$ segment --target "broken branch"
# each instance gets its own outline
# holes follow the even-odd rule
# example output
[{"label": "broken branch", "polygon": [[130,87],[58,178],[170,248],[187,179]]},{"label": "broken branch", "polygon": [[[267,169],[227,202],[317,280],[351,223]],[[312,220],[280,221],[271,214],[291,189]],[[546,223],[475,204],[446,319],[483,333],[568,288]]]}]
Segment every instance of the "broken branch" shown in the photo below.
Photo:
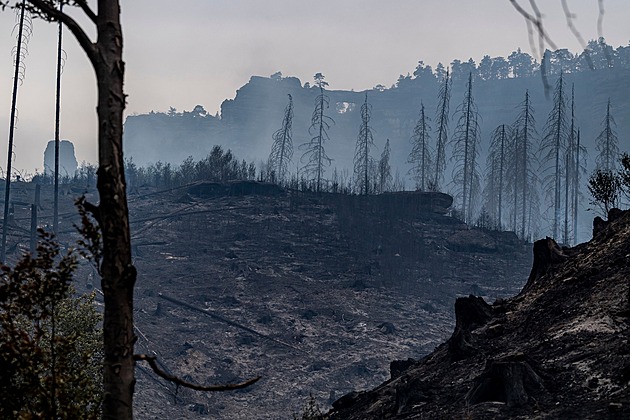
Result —
[{"label": "broken branch", "polygon": [[234,384],[216,385],[205,386],[188,382],[178,377],[167,373],[159,368],[156,357],[143,354],[135,354],[133,357],[135,361],[146,361],[157,375],[177,385],[199,391],[215,392],[216,391],[226,391],[240,389],[247,387],[255,383],[261,379],[261,375],[241,383]]}]

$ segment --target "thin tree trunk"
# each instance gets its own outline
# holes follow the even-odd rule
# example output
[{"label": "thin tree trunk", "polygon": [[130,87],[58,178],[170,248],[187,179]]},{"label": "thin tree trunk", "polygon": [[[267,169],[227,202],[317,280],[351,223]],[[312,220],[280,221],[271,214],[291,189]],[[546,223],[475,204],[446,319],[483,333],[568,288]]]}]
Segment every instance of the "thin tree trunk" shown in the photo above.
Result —
[{"label": "thin tree trunk", "polygon": [[18,88],[19,82],[19,74],[23,33],[25,8],[25,0],[23,0],[21,7],[16,53],[15,66],[13,85],[11,110],[8,148],[7,167],[7,171],[5,177],[5,196],[2,235],[2,241],[0,249],[0,263],[6,262],[6,247],[8,228],[11,177],[15,124]]},{"label": "thin tree trunk", "polygon": [[[61,20],[58,24],[58,37],[57,60],[56,96],[55,113],[55,130],[54,139],[55,143],[54,158],[54,193],[53,226],[53,231],[56,235],[58,232],[58,218],[59,213],[58,209],[59,199],[59,160],[60,138],[60,101],[61,79],[62,44],[62,23]],[[59,11],[63,13],[63,3],[60,3],[60,7]]]},{"label": "thin tree trunk", "polygon": [[529,96],[528,91],[526,91],[525,108],[525,116],[523,138],[523,144],[522,169],[521,167],[522,175],[522,198],[522,215],[521,238],[525,240],[525,231],[527,215],[526,205],[527,199],[527,191],[528,187],[527,178],[527,171],[528,153],[527,149],[529,128]]},{"label": "thin tree trunk", "polygon": [[574,237],[574,245],[577,244],[578,238],[578,201],[579,189],[580,151],[580,132],[578,128],[577,135],[576,160],[575,161],[574,184],[573,203],[573,215]]},{"label": "thin tree trunk", "polygon": [[499,176],[498,211],[498,218],[499,230],[502,230],[501,225],[502,227],[502,197],[503,187],[504,165],[504,161],[505,157],[504,153],[505,137],[505,125],[502,125],[501,142],[501,150],[500,165]]},{"label": "thin tree trunk", "polygon": [[321,97],[320,102],[320,123],[319,127],[318,150],[318,157],[317,180],[317,187],[316,189],[319,194],[321,187],[321,180],[323,168],[322,156],[323,138],[323,126],[324,110],[323,112],[324,106],[323,88],[324,87],[320,86],[320,93]]},{"label": "thin tree trunk", "polygon": [[469,77],[468,90],[468,95],[466,109],[465,141],[464,145],[465,149],[464,156],[464,174],[463,197],[463,216],[465,222],[470,223],[468,215],[467,202],[467,193],[471,193],[468,191],[469,173],[469,150],[470,124],[471,112],[470,107],[472,83],[472,77],[470,73]]}]

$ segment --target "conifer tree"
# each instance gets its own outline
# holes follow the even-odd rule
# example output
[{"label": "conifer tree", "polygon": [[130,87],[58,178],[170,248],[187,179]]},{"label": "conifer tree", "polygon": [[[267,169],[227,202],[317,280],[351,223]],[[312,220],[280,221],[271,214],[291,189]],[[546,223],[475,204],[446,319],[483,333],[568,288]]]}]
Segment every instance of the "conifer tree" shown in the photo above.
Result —
[{"label": "conifer tree", "polygon": [[513,229],[518,234],[517,219],[520,215],[520,237],[524,240],[527,236],[526,231],[531,231],[528,224],[530,210],[529,203],[532,197],[537,191],[538,179],[534,170],[535,158],[533,143],[537,135],[535,124],[534,112],[528,91],[526,91],[524,101],[519,105],[520,111],[513,125],[513,141],[510,148],[510,167],[513,172],[511,186],[513,190]]},{"label": "conifer tree", "polygon": [[408,163],[412,164],[411,172],[415,183],[416,190],[421,191],[425,191],[435,188],[429,186],[432,184],[435,185],[430,178],[432,174],[431,168],[432,166],[432,158],[429,144],[430,138],[430,132],[429,119],[425,112],[425,108],[423,103],[421,103],[421,111],[411,139],[412,149],[408,158]]},{"label": "conifer tree", "polygon": [[373,160],[370,156],[370,148],[374,147],[372,130],[369,124],[371,116],[371,106],[368,102],[367,92],[366,91],[364,104],[361,107],[361,118],[362,120],[355,148],[354,163],[354,170],[356,189],[358,193],[366,195],[370,193],[369,182],[369,176],[370,168],[373,164]]},{"label": "conifer tree", "polygon": [[[565,157],[565,182],[564,201],[565,205],[563,239],[563,243],[568,244],[571,242],[571,232],[575,243],[577,235],[577,221],[579,197],[579,183],[580,175],[586,174],[586,164],[585,160],[586,154],[586,149],[580,145],[579,138],[579,133],[576,128],[575,115],[575,104],[574,85],[572,85],[571,98],[571,110],[569,132]],[[573,218],[573,223],[570,222]]]},{"label": "conifer tree", "polygon": [[300,148],[304,150],[301,160],[306,165],[302,168],[306,175],[315,185],[315,189],[318,193],[322,190],[323,176],[325,169],[332,161],[327,155],[324,148],[324,143],[329,140],[328,131],[335,120],[324,114],[329,105],[329,98],[324,92],[325,88],[329,84],[324,80],[325,76],[321,73],[316,73],[314,77],[315,82],[320,92],[315,101],[315,108],[312,115],[311,124],[309,128],[309,133],[312,137],[310,141],[301,145]]},{"label": "conifer tree", "polygon": [[606,171],[616,171],[616,162],[619,156],[618,140],[617,135],[615,132],[616,123],[611,113],[611,102],[609,97],[607,105],[606,115],[602,123],[603,129],[596,139],[598,155],[596,159],[597,168]]},{"label": "conifer tree", "polygon": [[491,141],[486,167],[486,182],[484,191],[485,203],[485,208],[495,223],[495,228],[501,228],[503,215],[502,210],[504,205],[503,200],[503,194],[506,188],[507,161],[511,131],[510,127],[502,124],[493,131]]},{"label": "conifer tree", "polygon": [[551,208],[553,212],[552,221],[552,234],[554,238],[558,238],[562,209],[561,204],[562,178],[564,174],[563,167],[563,158],[566,151],[568,134],[569,131],[567,117],[567,101],[564,86],[563,74],[561,73],[554,90],[553,106],[545,125],[543,137],[540,148],[542,169],[545,174],[543,181],[543,187],[545,192],[551,203]]},{"label": "conifer tree", "polygon": [[479,128],[478,121],[479,115],[472,94],[472,73],[469,73],[465,96],[457,111],[459,117],[453,140],[453,159],[455,163],[453,174],[453,182],[457,190],[456,195],[459,200],[464,221],[469,222],[473,220],[475,204],[479,194],[480,179],[477,160],[479,153]]},{"label": "conifer tree", "polygon": [[273,141],[272,148],[268,161],[268,166],[269,170],[274,172],[276,178],[279,183],[285,182],[288,176],[288,167],[293,155],[292,130],[293,106],[292,96],[288,93],[289,102],[285,109],[284,116],[281,128],[276,131],[272,136]]},{"label": "conifer tree", "polygon": [[445,77],[439,90],[438,97],[438,104],[436,112],[437,132],[436,142],[435,173],[434,184],[436,189],[439,189],[444,177],[444,171],[446,167],[445,149],[448,139],[449,107],[451,91],[450,88],[450,78],[449,69],[447,68]]},{"label": "conifer tree", "polygon": [[391,151],[389,138],[387,140],[385,146],[382,153],[378,164],[379,180],[379,192],[386,192],[392,189],[393,178],[391,173],[390,158]]}]

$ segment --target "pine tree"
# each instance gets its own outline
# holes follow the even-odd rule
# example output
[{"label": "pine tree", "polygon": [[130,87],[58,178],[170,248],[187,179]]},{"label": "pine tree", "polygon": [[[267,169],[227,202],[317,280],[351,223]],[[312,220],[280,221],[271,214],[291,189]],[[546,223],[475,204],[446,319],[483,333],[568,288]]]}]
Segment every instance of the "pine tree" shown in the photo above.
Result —
[{"label": "pine tree", "polygon": [[511,136],[511,131],[510,127],[503,124],[495,129],[492,134],[491,142],[486,167],[486,182],[484,191],[485,203],[485,208],[491,218],[495,222],[496,228],[501,228],[503,215],[502,210],[504,205],[503,200],[503,194],[506,188],[507,163],[509,143]]},{"label": "pine tree", "polygon": [[543,181],[543,187],[548,198],[551,199],[551,207],[553,211],[552,228],[552,234],[554,238],[558,238],[562,208],[561,205],[562,178],[564,173],[563,169],[563,157],[566,152],[568,134],[567,107],[567,101],[564,88],[563,74],[561,73],[554,90],[553,106],[544,128],[544,133],[540,148],[542,169],[545,174]]},{"label": "pine tree", "polygon": [[288,167],[293,155],[292,130],[293,106],[292,96],[288,93],[289,102],[285,109],[284,116],[281,128],[276,131],[272,136],[273,141],[272,148],[268,161],[268,166],[269,170],[274,172],[276,178],[279,183],[285,182],[288,176]]},{"label": "pine tree", "polygon": [[371,106],[368,102],[367,91],[365,94],[365,101],[361,108],[361,116],[362,122],[359,131],[355,148],[354,163],[354,170],[356,189],[359,194],[367,195],[370,191],[369,185],[370,173],[370,168],[374,161],[370,156],[370,148],[374,147],[372,130],[369,124],[371,116]]},{"label": "pine tree", "polygon": [[618,139],[614,130],[616,126],[615,121],[611,113],[611,101],[608,99],[606,115],[603,121],[602,120],[603,129],[596,139],[597,149],[599,153],[596,159],[597,168],[606,171],[616,171],[616,162],[619,156]]},{"label": "pine tree", "polygon": [[461,211],[465,221],[470,223],[473,219],[474,209],[479,192],[480,179],[477,160],[479,153],[479,138],[478,111],[472,95],[472,74],[470,72],[464,99],[457,111],[459,117],[453,140],[453,158],[455,162],[455,167],[453,173],[453,182],[458,191],[456,195],[460,200]]},{"label": "pine tree", "polygon": [[326,165],[327,167],[333,161],[327,155],[324,148],[324,143],[329,140],[328,131],[335,120],[324,114],[329,105],[329,100],[328,96],[324,94],[324,88],[329,84],[324,81],[325,77],[322,73],[316,73],[314,77],[316,85],[320,89],[320,94],[316,97],[315,104],[315,108],[312,115],[311,124],[309,128],[309,134],[313,136],[309,142],[301,145],[300,148],[304,150],[301,160],[305,164],[303,170],[308,178],[315,183],[315,190],[319,193],[322,189],[323,176]]},{"label": "pine tree", "polygon": [[[579,180],[581,174],[586,174],[586,165],[585,161],[586,153],[586,149],[580,145],[579,138],[579,133],[576,128],[575,117],[575,103],[574,86],[572,84],[570,125],[567,145],[567,149],[565,155],[565,195],[564,200],[565,204],[563,242],[568,245],[571,241],[571,236],[573,236],[573,243],[577,238],[577,221],[579,198],[580,194],[579,189]],[[573,218],[573,223],[570,222]]]},{"label": "pine tree", "polygon": [[534,169],[535,157],[533,143],[537,135],[535,127],[534,109],[532,107],[528,91],[526,91],[524,101],[519,105],[520,111],[513,125],[513,141],[510,148],[510,156],[509,160],[510,166],[513,172],[511,186],[513,190],[513,227],[515,232],[518,233],[517,222],[517,218],[520,214],[520,237],[524,240],[527,236],[526,231],[531,231],[531,227],[528,229],[528,222],[530,209],[528,204],[532,197],[537,191],[538,179]]},{"label": "pine tree", "polygon": [[412,149],[408,158],[408,163],[412,164],[411,172],[415,183],[416,191],[426,191],[430,189],[435,189],[432,180],[430,180],[432,161],[431,153],[429,144],[430,138],[430,132],[429,119],[426,115],[424,106],[421,102],[421,109],[418,121],[416,125],[411,139]]},{"label": "pine tree", "polygon": [[388,138],[382,153],[378,164],[379,180],[379,192],[386,192],[392,190],[393,178],[391,173],[390,158],[391,153],[390,142]]},{"label": "pine tree", "polygon": [[445,77],[439,90],[438,99],[438,106],[436,111],[437,131],[436,146],[435,173],[434,184],[436,189],[439,189],[444,177],[444,171],[446,167],[445,149],[448,139],[449,107],[451,93],[450,86],[450,78],[449,69],[447,68]]}]

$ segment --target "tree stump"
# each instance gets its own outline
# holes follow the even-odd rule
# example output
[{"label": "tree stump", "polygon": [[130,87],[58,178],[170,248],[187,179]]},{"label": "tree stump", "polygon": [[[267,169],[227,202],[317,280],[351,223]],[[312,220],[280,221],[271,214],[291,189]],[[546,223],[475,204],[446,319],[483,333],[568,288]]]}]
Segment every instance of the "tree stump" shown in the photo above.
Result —
[{"label": "tree stump", "polygon": [[487,363],[485,371],[475,380],[475,384],[466,396],[466,402],[472,405],[484,402],[502,402],[511,407],[523,405],[529,402],[530,396],[545,389],[542,378],[538,375],[526,360],[509,360],[504,359],[496,361],[492,360]]}]

